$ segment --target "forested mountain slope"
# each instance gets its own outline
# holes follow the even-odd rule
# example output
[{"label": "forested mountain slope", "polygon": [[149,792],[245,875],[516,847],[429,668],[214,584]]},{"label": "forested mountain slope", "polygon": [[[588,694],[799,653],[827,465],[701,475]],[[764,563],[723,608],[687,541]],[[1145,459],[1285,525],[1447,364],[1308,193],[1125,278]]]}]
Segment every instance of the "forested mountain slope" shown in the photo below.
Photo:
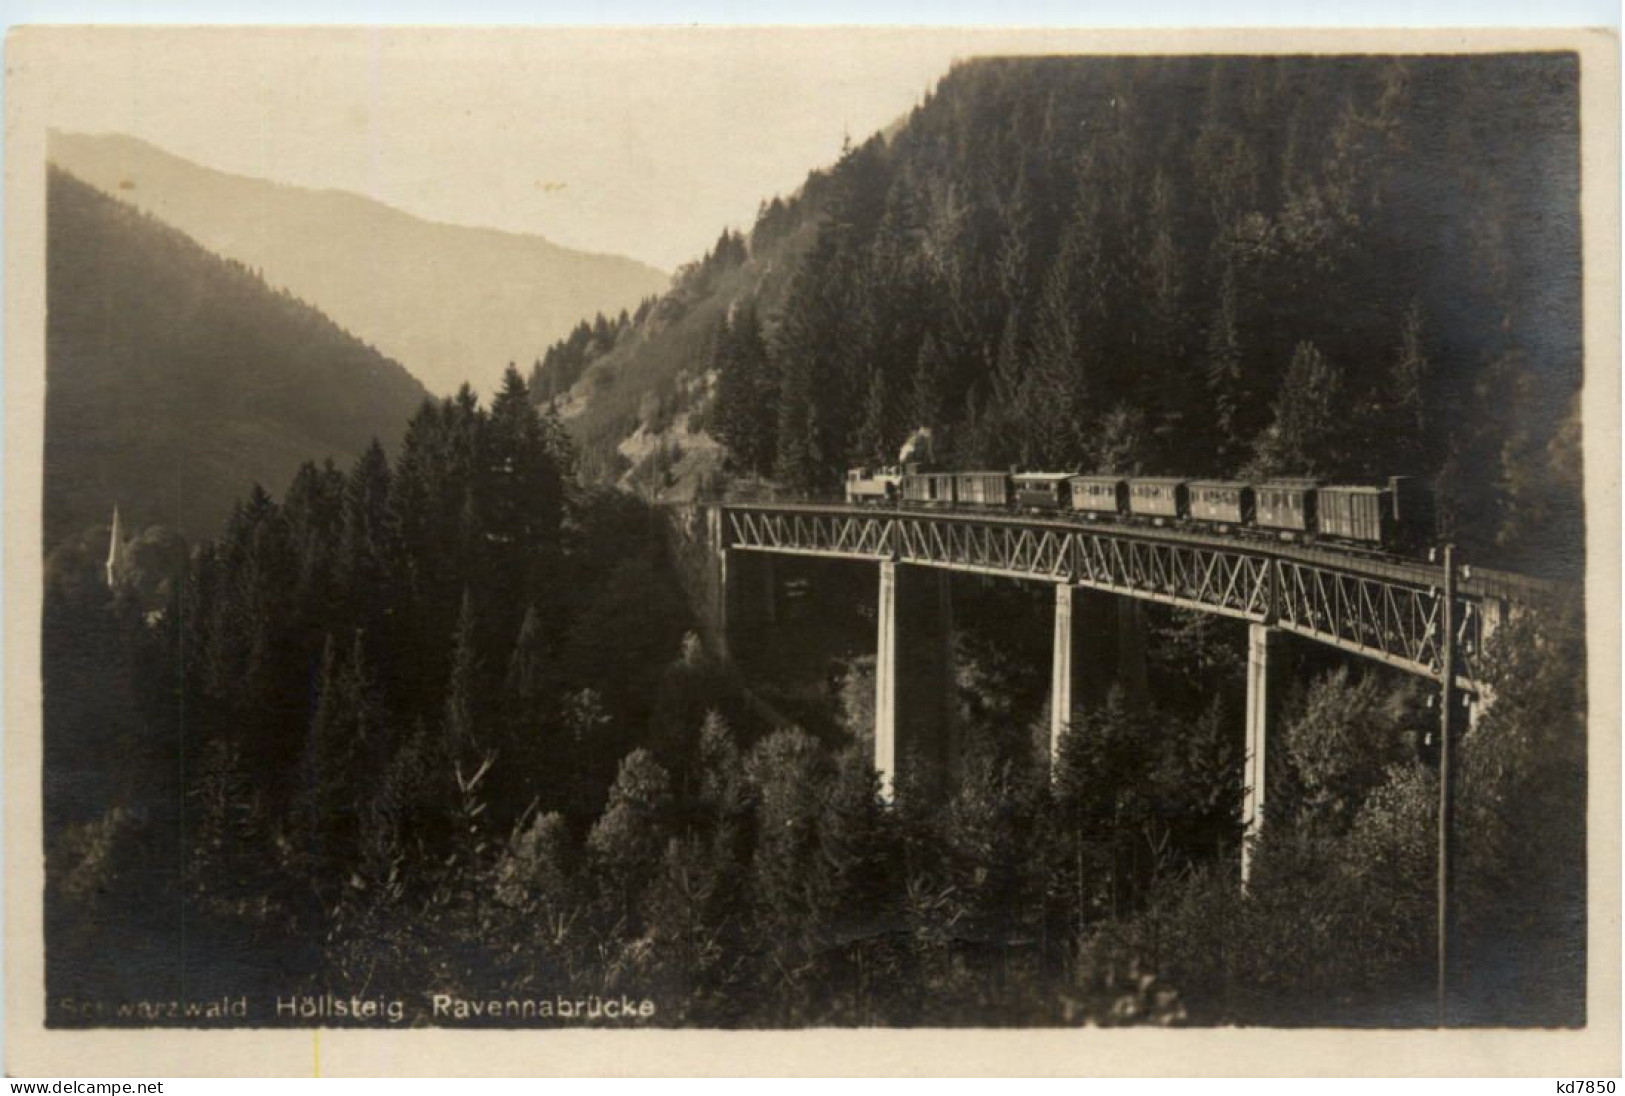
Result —
[{"label": "forested mountain slope", "polygon": [[607,454],[633,431],[645,482],[668,480],[677,453],[648,444],[652,429],[702,426],[728,444],[729,464],[810,492],[832,491],[848,462],[886,458],[914,425],[933,425],[955,463],[1197,475],[1305,473],[1361,480],[1411,473],[1437,486],[1445,534],[1482,559],[1552,571],[1578,566],[1580,340],[1576,60],[1567,54],[1435,58],[1041,58],[980,60],[957,66],[894,134],[861,143],[787,202],[774,199],[748,237],[728,236],[658,304],[623,324],[590,325],[553,350],[538,373],[575,383],[566,409],[590,459],[622,472]]},{"label": "forested mountain slope", "polygon": [[49,176],[44,530],[48,547],[108,519],[116,503],[131,529],[158,522],[193,537],[215,535],[248,485],[256,481],[280,491],[302,462],[327,456],[348,460],[361,453],[374,437],[393,440],[428,393],[403,368],[291,295],[269,288],[257,273],[205,250],[188,237],[58,170]]},{"label": "forested mountain slope", "polygon": [[396,359],[436,394],[450,395],[466,380],[483,390],[494,387],[508,361],[529,361],[581,315],[630,307],[666,286],[666,274],[626,257],[575,251],[535,236],[425,221],[359,195],[284,185],[207,169],[128,136],[54,133],[48,150],[53,163],[181,229],[215,252],[258,269],[269,282],[317,305],[338,323]]}]

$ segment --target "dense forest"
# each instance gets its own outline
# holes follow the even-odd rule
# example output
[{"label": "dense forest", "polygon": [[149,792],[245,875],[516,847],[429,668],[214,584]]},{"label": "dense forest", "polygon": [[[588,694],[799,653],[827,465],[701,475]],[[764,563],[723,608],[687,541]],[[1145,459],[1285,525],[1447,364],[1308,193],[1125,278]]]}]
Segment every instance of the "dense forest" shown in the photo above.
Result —
[{"label": "dense forest", "polygon": [[[1240,886],[1245,626],[1152,604],[1126,619],[1108,595],[1078,592],[1081,684],[1056,758],[1048,750],[1049,589],[954,575],[944,706],[910,733],[953,736],[945,765],[905,753],[889,803],[872,763],[875,618],[872,568],[782,560],[771,592],[784,617],[717,657],[684,594],[682,522],[610,479],[658,492],[686,473],[707,489],[831,490],[847,463],[884,461],[912,425],[932,425],[952,462],[1155,471],[1427,475],[1437,486],[1450,536],[1476,557],[1567,574],[1579,563],[1574,60],[1553,57],[1034,59],[964,63],[890,136],[862,142],[678,274],[668,295],[582,324],[492,396],[423,400],[343,465],[320,457],[239,487],[217,534],[177,534],[139,513],[127,565],[108,588],[105,530],[60,538],[47,563],[44,624],[47,991],[49,1024],[278,1023],[277,996],[404,1001],[401,1023],[505,1023],[433,1012],[431,994],[478,1000],[648,998],[651,1024],[719,1027],[1196,1024],[1410,1026],[1432,1024],[1439,710],[1426,682],[1287,636],[1268,760],[1268,813],[1245,894]],[[1510,615],[1484,654],[1487,705],[1459,729],[1453,1023],[1546,1026],[1586,1023],[1586,685],[1583,617],[1560,591],[1538,612]],[[631,468],[621,448],[632,435],[721,439],[727,466],[698,467],[668,445]],[[240,998],[247,1015],[151,1017],[120,1004]],[[151,231],[137,216],[56,176],[63,198]],[[222,265],[196,291],[258,283]],[[154,257],[188,270],[195,251],[178,238]],[[244,290],[237,311],[258,317],[262,293]],[[317,358],[284,346],[290,376]]]},{"label": "dense forest", "polygon": [[1580,549],[1578,152],[1576,59],[1554,54],[1441,58],[1051,58],[978,60],[957,66],[894,133],[862,141],[791,197],[766,203],[749,237],[727,235],[655,309],[590,357],[572,422],[595,474],[625,472],[612,448],[633,429],[687,412],[727,444],[734,473],[769,475],[791,491],[831,492],[851,464],[889,462],[912,427],[932,425],[955,465],[1218,475],[1313,474],[1362,482],[1414,474],[1435,486],[1445,536],[1474,558],[1508,567],[1574,575]]},{"label": "dense forest", "polygon": [[[150,1023],[107,1002],[159,999],[254,1001],[247,1023],[274,1023],[273,994],[401,999],[410,1022],[455,1022],[429,1012],[431,993],[478,1000],[633,995],[655,1001],[657,1025],[1196,1023],[1411,1025],[1430,1022],[1434,767],[1424,690],[1383,670],[1352,671],[1328,653],[1299,672],[1273,761],[1271,815],[1249,898],[1238,894],[1240,630],[1175,614],[1155,615],[1151,692],[1137,696],[1108,683],[1074,715],[1052,783],[1041,713],[1012,700],[1016,654],[1046,632],[1029,591],[997,583],[966,591],[965,617],[993,598],[955,656],[961,761],[947,774],[905,763],[894,804],[883,804],[871,758],[863,655],[835,663],[802,649],[811,676],[842,666],[821,722],[775,719],[692,633],[660,522],[630,495],[573,485],[570,443],[513,370],[488,409],[469,393],[419,410],[392,462],[374,445],[349,469],[305,464],[280,500],[256,487],[235,509],[223,536],[170,563],[162,612],[142,612],[152,591],[105,588],[93,550],[53,557],[45,617],[49,987],[53,1024]],[[1506,627],[1491,679],[1497,702],[1466,739],[1460,797],[1466,843],[1461,1022],[1572,1024],[1583,1019],[1584,705],[1577,626],[1559,613]]]},{"label": "dense forest", "polygon": [[52,167],[47,200],[45,543],[48,549],[107,521],[116,503],[137,524],[162,523],[189,536],[213,536],[248,482],[284,483],[304,459],[354,459],[373,437],[393,438],[427,392],[400,366],[338,327],[315,308],[267,285],[257,272],[212,254],[184,235]]}]

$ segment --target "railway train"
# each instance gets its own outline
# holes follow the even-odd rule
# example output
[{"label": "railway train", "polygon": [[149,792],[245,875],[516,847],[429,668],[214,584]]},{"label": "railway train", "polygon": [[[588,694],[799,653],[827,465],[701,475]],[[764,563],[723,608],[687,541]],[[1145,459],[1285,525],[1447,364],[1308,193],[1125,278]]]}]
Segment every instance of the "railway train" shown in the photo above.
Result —
[{"label": "railway train", "polygon": [[1328,484],[1312,477],[1278,478],[1258,482],[1164,476],[1091,475],[1048,471],[942,471],[906,459],[913,453],[905,446],[903,464],[878,469],[854,468],[847,472],[844,497],[849,504],[926,509],[954,509],[1063,515],[1081,521],[1108,521],[1189,528],[1221,534],[1263,536],[1300,543],[1331,542],[1382,552],[1425,551],[1434,532],[1430,499],[1413,477],[1393,476],[1383,485]]}]

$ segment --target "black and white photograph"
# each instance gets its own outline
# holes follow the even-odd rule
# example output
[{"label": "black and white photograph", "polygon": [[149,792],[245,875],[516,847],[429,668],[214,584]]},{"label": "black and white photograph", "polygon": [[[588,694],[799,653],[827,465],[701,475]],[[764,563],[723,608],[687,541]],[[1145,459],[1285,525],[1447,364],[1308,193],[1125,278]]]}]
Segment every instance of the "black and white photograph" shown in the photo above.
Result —
[{"label": "black and white photograph", "polygon": [[38,590],[6,610],[38,661],[8,655],[8,755],[8,917],[24,909],[34,982],[9,969],[7,1000],[44,1033],[218,1029],[840,1031],[1105,1029],[1558,1032],[1618,1039],[1618,936],[1618,685],[1598,651],[1615,657],[1618,563],[1617,461],[1618,383],[1618,298],[1591,297],[1594,267],[1591,170],[1618,220],[1617,39],[1389,36],[1380,49],[1245,35],[1136,43],[1000,31],[24,28],[7,43],[8,96],[39,155],[8,151],[8,234],[8,338],[39,356],[32,389],[8,368],[7,441],[38,439],[31,470],[7,458],[9,544],[35,554]]}]

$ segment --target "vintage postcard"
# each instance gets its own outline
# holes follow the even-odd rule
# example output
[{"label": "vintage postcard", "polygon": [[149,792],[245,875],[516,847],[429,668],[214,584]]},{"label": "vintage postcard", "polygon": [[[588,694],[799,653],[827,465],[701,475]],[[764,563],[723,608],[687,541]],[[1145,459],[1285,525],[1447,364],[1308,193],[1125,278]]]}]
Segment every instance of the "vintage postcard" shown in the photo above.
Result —
[{"label": "vintage postcard", "polygon": [[558,1073],[1615,1074],[1619,1072],[1619,42],[1608,32],[1128,32],[787,28],[541,30],[35,27],[6,41],[6,1069],[14,1075]]}]

